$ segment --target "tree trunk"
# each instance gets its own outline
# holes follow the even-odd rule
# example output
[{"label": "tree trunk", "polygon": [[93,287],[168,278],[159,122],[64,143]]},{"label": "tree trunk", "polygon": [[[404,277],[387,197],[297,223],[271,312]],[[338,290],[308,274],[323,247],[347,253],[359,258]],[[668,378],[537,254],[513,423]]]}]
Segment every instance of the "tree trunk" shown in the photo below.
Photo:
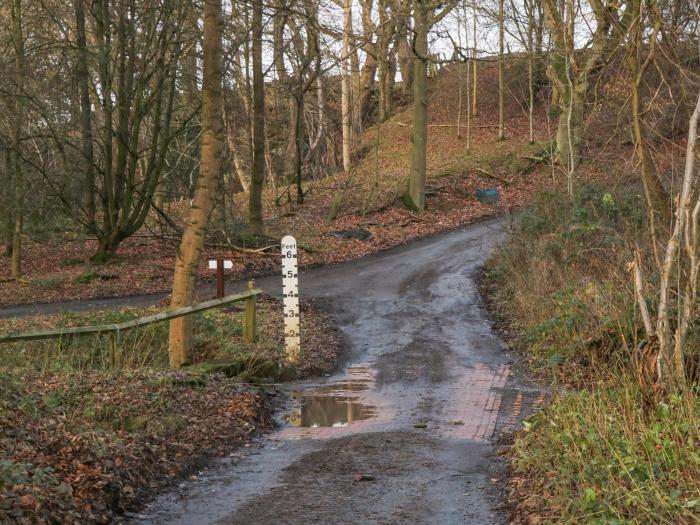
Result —
[{"label": "tree trunk", "polygon": [[304,101],[303,78],[299,78],[299,85],[295,94],[294,127],[294,154],[293,158],[294,174],[295,183],[297,191],[297,195],[296,200],[297,204],[303,204],[304,198],[302,183],[304,148],[304,136],[305,132],[304,117]]},{"label": "tree trunk", "polygon": [[498,132],[498,140],[505,140],[505,127],[504,104],[504,92],[505,88],[504,83],[504,0],[499,0],[499,44],[498,67],[498,105],[499,109]]},{"label": "tree trunk", "polygon": [[414,15],[415,25],[415,50],[413,80],[414,113],[412,130],[411,161],[408,185],[408,191],[403,199],[408,208],[416,210],[425,210],[425,185],[427,158],[427,68],[428,46],[428,7],[424,5],[423,0],[417,0],[415,7]]},{"label": "tree trunk", "polygon": [[[222,165],[222,139],[223,133],[222,110],[222,35],[221,0],[204,0],[203,16],[204,24],[203,53],[203,81],[202,98],[200,172],[197,182],[191,210],[176,257],[171,306],[173,308],[191,305],[193,301],[199,261],[204,244],[204,239],[217,192],[217,187]],[[190,362],[193,335],[191,316],[170,320],[169,342],[170,365],[174,368],[179,368]]]},{"label": "tree trunk", "polygon": [[[632,132],[635,144],[635,150],[640,162],[641,178],[651,221],[659,220],[665,231],[671,223],[672,215],[672,208],[670,198],[657,174],[648,149],[646,132],[642,114],[640,90],[647,68],[652,62],[655,53],[656,37],[661,27],[661,20],[656,21],[651,35],[647,58],[640,64],[640,56],[645,48],[642,36],[644,31],[642,9],[642,0],[631,4],[632,22],[628,32],[630,51],[627,55],[627,66],[630,74],[631,100],[631,114]],[[651,222],[652,232],[656,232],[656,224]]]},{"label": "tree trunk", "polygon": [[639,159],[643,185],[648,206],[652,214],[657,216],[666,225],[670,224],[671,216],[671,205],[669,197],[657,174],[649,154],[644,126],[641,116],[639,86],[636,82],[632,82],[631,104],[633,137],[635,142],[635,148]]},{"label": "tree trunk", "polygon": [[387,26],[388,21],[386,15],[386,4],[385,0],[378,0],[378,4],[379,24],[377,30],[377,39],[375,47],[377,62],[378,93],[379,97],[377,106],[378,118],[379,123],[383,122],[388,117],[385,113],[385,99],[387,95],[385,91],[386,86],[384,80],[386,73],[387,62],[386,49],[388,40],[387,35]]},{"label": "tree trunk", "polygon": [[164,178],[161,178],[156,189],[154,202],[156,207],[162,210],[164,206],[167,186]]},{"label": "tree trunk", "polygon": [[471,99],[472,107],[472,116],[476,117],[478,113],[477,108],[477,67],[478,69],[477,60],[478,55],[477,44],[477,7],[476,0],[472,0],[472,11],[473,15],[472,24],[473,54],[472,88],[472,101]]},{"label": "tree trunk", "polygon": [[377,69],[377,54],[376,45],[373,39],[375,28],[372,20],[373,0],[361,0],[360,3],[362,10],[363,36],[364,40],[362,48],[365,53],[365,61],[362,67],[361,74],[361,91],[360,112],[363,122],[369,112],[372,94],[374,88]]},{"label": "tree trunk", "polygon": [[[550,32],[553,46],[553,57],[547,69],[547,73],[556,90],[559,102],[559,128],[557,132],[557,147],[556,162],[568,167],[570,185],[573,173],[581,159],[581,128],[583,120],[583,106],[587,92],[589,77],[602,62],[608,51],[621,40],[622,31],[612,31],[614,16],[619,12],[611,9],[604,3],[590,0],[589,4],[595,18],[595,25],[589,50],[584,57],[578,57],[574,52],[574,44],[576,13],[576,4],[574,0],[567,0],[561,3],[557,0],[542,0],[544,19]],[[615,21],[620,25],[620,20]]]},{"label": "tree trunk", "polygon": [[563,166],[568,166],[570,170],[575,170],[581,160],[582,132],[583,108],[583,99],[582,90],[585,94],[585,89],[580,86],[574,85],[567,92],[560,95],[560,108],[558,120],[556,162]]},{"label": "tree trunk", "polygon": [[287,109],[289,117],[289,121],[287,127],[286,154],[282,164],[284,179],[291,177],[294,168],[293,163],[294,139],[295,136],[293,123],[295,103],[291,92],[293,88],[286,68],[284,59],[285,49],[284,34],[287,23],[287,13],[284,0],[275,0],[274,5],[273,28],[273,63],[278,82],[281,86],[281,90],[287,98]]},{"label": "tree trunk", "polygon": [[349,71],[350,35],[352,31],[352,12],[351,8],[352,4],[351,0],[344,0],[344,15],[343,38],[341,61],[341,104],[342,126],[342,149],[343,169],[347,174],[351,167],[352,130],[350,100],[350,78]]},{"label": "tree trunk", "polygon": [[188,17],[186,24],[187,28],[186,37],[191,43],[184,51],[181,70],[182,84],[188,106],[192,109],[196,108],[201,100],[197,80],[198,75],[197,58],[197,44],[202,42],[199,39],[200,35],[198,26],[199,16],[193,11],[193,16]]},{"label": "tree trunk", "polygon": [[[700,93],[689,123],[684,171],[681,187],[676,199],[677,206],[670,236],[667,242],[663,263],[660,268],[660,277],[655,335],[658,337],[659,349],[658,362],[659,382],[667,393],[682,392],[686,387],[685,365],[684,352],[688,333],[694,322],[694,314],[697,301],[697,285],[700,266],[698,244],[698,225],[700,210],[700,202],[694,190],[697,184],[697,173],[695,163],[700,117]],[[681,260],[686,259],[685,266]],[[680,285],[684,281],[685,286]]]},{"label": "tree trunk", "polygon": [[1,182],[6,191],[0,195],[0,204],[4,210],[1,218],[2,224],[2,231],[3,241],[5,245],[4,255],[8,257],[12,254],[12,234],[14,226],[13,207],[14,190],[12,172],[12,157],[10,144],[0,143],[2,147],[4,168],[2,172],[4,176]]},{"label": "tree trunk", "polygon": [[402,79],[402,90],[404,94],[411,93],[413,84],[413,62],[412,51],[408,41],[407,33],[408,29],[405,17],[401,17],[397,24],[400,29],[397,33],[397,48],[399,68]]},{"label": "tree trunk", "polygon": [[362,129],[361,94],[361,81],[358,52],[357,49],[354,48],[350,56],[351,64],[351,73],[352,77],[351,84],[351,107],[352,131],[352,146],[358,145]]},{"label": "tree trunk", "polygon": [[377,54],[378,68],[379,94],[379,122],[385,121],[391,114],[393,103],[393,87],[396,68],[395,59],[391,56],[390,49],[391,44],[396,28],[396,23],[389,10],[389,4],[387,0],[378,0],[379,22],[379,27],[377,31],[377,42],[375,49]]},{"label": "tree trunk", "polygon": [[[111,2],[107,0],[94,0],[89,11],[95,22],[94,34],[98,68],[99,96],[101,100],[93,106],[93,112],[98,112],[93,121],[93,126],[103,126],[96,143],[102,152],[94,157],[102,165],[94,171],[100,176],[98,204],[101,208],[101,224],[96,229],[100,250],[91,258],[92,262],[101,263],[114,253],[122,241],[135,233],[145,221],[165,165],[170,146],[176,135],[171,127],[175,104],[181,49],[182,17],[186,16],[187,4],[177,13],[172,9],[164,9],[158,13],[153,10],[139,11],[144,20],[137,32],[130,20],[138,4],[134,2]],[[138,53],[134,50],[143,42],[147,47]],[[151,57],[142,62],[140,57]]]},{"label": "tree trunk", "polygon": [[81,135],[83,170],[85,179],[84,198],[88,228],[95,229],[96,209],[96,201],[92,123],[92,110],[89,87],[90,83],[87,64],[88,60],[85,26],[85,0],[74,0],[74,5],[76,24],[76,36],[78,52],[77,69],[77,79],[80,89]]},{"label": "tree trunk", "polygon": [[249,197],[249,220],[252,232],[259,234],[263,234],[263,217],[262,194],[264,180],[265,162],[265,93],[262,57],[263,39],[263,6],[261,2],[253,2],[252,23],[253,98],[252,110],[253,116],[253,133],[252,144],[253,148],[251,178]]},{"label": "tree trunk", "polygon": [[14,221],[12,239],[11,270],[12,277],[16,279],[20,278],[22,274],[21,264],[23,224],[24,190],[24,184],[22,172],[21,153],[21,134],[23,126],[25,109],[24,87],[25,73],[25,54],[22,15],[22,0],[14,0],[12,7],[12,41],[15,56],[14,85],[15,92],[14,97],[14,119],[12,131],[11,160],[11,165],[14,193]]},{"label": "tree trunk", "polygon": [[527,14],[528,22],[527,29],[528,65],[528,92],[529,96],[528,111],[529,133],[529,140],[530,144],[534,143],[534,105],[535,101],[534,80],[534,46],[533,42],[534,22],[534,6],[531,2],[527,4]]},{"label": "tree trunk", "polygon": [[385,118],[389,118],[392,114],[394,109],[394,101],[393,97],[396,73],[397,63],[396,58],[393,53],[387,57],[387,61],[385,73],[383,81],[384,85],[384,112]]}]

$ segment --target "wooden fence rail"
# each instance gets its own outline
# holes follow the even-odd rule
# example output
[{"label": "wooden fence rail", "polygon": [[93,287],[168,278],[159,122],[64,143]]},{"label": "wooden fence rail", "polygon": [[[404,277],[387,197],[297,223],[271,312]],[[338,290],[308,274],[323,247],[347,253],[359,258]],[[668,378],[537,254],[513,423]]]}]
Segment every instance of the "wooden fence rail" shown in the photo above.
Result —
[{"label": "wooden fence rail", "polygon": [[64,336],[83,336],[107,333],[111,334],[112,342],[111,347],[112,361],[115,366],[121,366],[122,358],[119,346],[121,332],[147,325],[189,315],[233,303],[242,301],[246,301],[246,310],[243,325],[243,333],[245,342],[253,342],[255,338],[256,326],[256,296],[263,292],[254,286],[251,280],[247,291],[185,307],[178,308],[128,321],[111,324],[61,328],[5,334],[0,334],[0,344],[43,339],[60,338]]}]

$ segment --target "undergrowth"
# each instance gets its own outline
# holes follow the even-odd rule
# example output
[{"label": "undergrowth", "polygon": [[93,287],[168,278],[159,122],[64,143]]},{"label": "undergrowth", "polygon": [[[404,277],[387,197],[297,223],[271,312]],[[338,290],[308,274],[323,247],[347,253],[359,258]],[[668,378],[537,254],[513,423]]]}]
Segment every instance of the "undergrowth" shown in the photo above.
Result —
[{"label": "undergrowth", "polygon": [[[487,267],[485,283],[501,313],[513,330],[512,346],[527,357],[533,369],[551,380],[554,392],[548,405],[526,423],[511,449],[512,494],[520,521],[531,523],[584,523],[617,524],[698,523],[700,519],[700,407],[697,402],[698,387],[687,396],[662,399],[640,384],[634,353],[644,333],[635,308],[633,284],[626,267],[636,246],[648,253],[649,246],[642,194],[628,188],[620,194],[585,186],[572,198],[554,191],[541,195]],[[691,344],[687,353],[697,354],[698,344]]]},{"label": "undergrowth", "polygon": [[[208,457],[222,455],[271,424],[263,393],[247,382],[269,383],[289,371],[280,365],[284,362],[282,318],[278,301],[261,295],[257,303],[257,337],[255,343],[245,343],[242,334],[243,308],[237,305],[225,310],[209,310],[193,316],[195,342],[192,365],[177,371],[168,369],[168,322],[154,324],[122,333],[120,348],[125,361],[120,369],[111,366],[110,347],[105,337],[93,336],[4,344],[0,349],[0,523],[103,523],[118,521],[117,514],[137,507],[156,488],[188,473]],[[300,312],[305,330],[305,346],[297,372],[300,377],[332,371],[341,340],[327,325],[322,315],[304,303]],[[0,333],[61,327],[117,323],[155,312],[155,308],[85,313],[70,313],[26,319],[0,320]]]},{"label": "undergrowth", "polygon": [[[274,304],[259,300],[256,308],[260,326],[254,345],[245,343],[242,337],[243,307],[233,306],[226,310],[209,310],[192,316],[194,339],[192,364],[197,365],[208,361],[245,362],[254,367],[256,362],[273,361],[279,358],[280,343],[277,331],[266,327],[276,320]],[[90,335],[86,336],[72,336],[4,345],[0,350],[0,358],[4,367],[30,369],[44,372],[106,370],[112,368],[109,336]],[[120,350],[126,369],[168,369],[168,322],[160,322],[120,333]],[[156,312],[155,308],[143,309],[125,308],[120,310],[83,313],[63,313],[56,316],[51,316],[0,321],[0,332],[12,332],[77,326],[106,325],[128,321]]]}]

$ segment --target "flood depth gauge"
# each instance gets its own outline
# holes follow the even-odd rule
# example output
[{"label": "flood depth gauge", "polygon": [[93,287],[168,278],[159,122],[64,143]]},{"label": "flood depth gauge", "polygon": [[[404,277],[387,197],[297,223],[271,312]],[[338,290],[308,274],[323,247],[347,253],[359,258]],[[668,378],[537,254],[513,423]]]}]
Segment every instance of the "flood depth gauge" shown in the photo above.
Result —
[{"label": "flood depth gauge", "polygon": [[285,346],[287,358],[290,363],[297,363],[300,351],[300,331],[298,273],[297,242],[293,236],[287,234],[281,241],[283,288],[284,320]]}]

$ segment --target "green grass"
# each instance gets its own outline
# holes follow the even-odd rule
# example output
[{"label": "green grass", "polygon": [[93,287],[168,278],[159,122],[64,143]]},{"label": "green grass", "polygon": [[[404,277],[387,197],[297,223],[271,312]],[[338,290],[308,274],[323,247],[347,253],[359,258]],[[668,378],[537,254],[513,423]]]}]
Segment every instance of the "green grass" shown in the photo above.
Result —
[{"label": "green grass", "polygon": [[[700,522],[700,408],[697,402],[698,386],[685,397],[662,398],[639,382],[632,353],[644,335],[635,306],[633,282],[626,268],[637,246],[648,258],[650,250],[642,195],[635,190],[617,194],[600,188],[581,187],[573,198],[558,192],[544,193],[523,216],[520,225],[487,266],[485,283],[501,313],[516,330],[512,345],[527,357],[533,369],[551,381],[554,393],[546,408],[524,424],[526,428],[516,438],[511,454],[514,479],[520,480],[514,493],[522,516],[536,516],[540,523],[652,524]],[[686,352],[696,360],[700,345],[691,344]]]},{"label": "green grass", "polygon": [[628,361],[628,350],[634,347],[642,334],[635,309],[632,282],[626,270],[633,248],[645,242],[645,224],[642,196],[636,192],[618,196],[584,186],[572,200],[562,193],[552,192],[542,194],[530,210],[525,213],[509,241],[499,249],[487,268],[486,283],[492,289],[497,303],[506,305],[506,312],[519,330],[515,346],[524,350],[535,368],[560,376],[564,373],[570,382],[571,376],[601,362]]},{"label": "green grass", "polygon": [[[246,363],[251,366],[238,367],[246,370],[276,359],[280,345],[273,330],[259,330],[255,344],[246,344],[242,339],[243,311],[239,308],[228,310],[209,310],[193,316],[194,344],[193,365],[209,361]],[[74,337],[69,336],[58,339],[51,339],[5,345],[0,349],[0,359],[4,369],[22,368],[45,372],[66,370],[71,371],[109,370],[111,366],[110,342],[107,336],[92,336]],[[120,349],[124,358],[124,366],[128,369],[141,369],[145,368],[164,369],[168,368],[168,322],[161,322],[121,333]],[[127,308],[122,310],[87,313],[68,313],[25,321],[4,321],[0,323],[0,332],[18,331],[46,328],[112,324],[130,320],[146,315],[147,311]],[[258,316],[262,322],[274,316],[271,305],[260,301],[257,306]]]},{"label": "green grass", "polygon": [[[193,316],[194,336],[193,366],[177,371],[168,368],[168,323],[158,323],[121,333],[121,351],[125,359],[123,368],[112,367],[107,337],[92,336],[22,342],[0,345],[0,522],[19,516],[21,522],[42,522],[49,511],[52,522],[88,521],[101,521],[83,514],[86,501],[105,516],[121,508],[122,502],[133,504],[146,484],[156,483],[187,471],[203,457],[225,450],[257,426],[267,424],[260,394],[241,383],[274,379],[280,372],[282,327],[278,304],[263,299],[257,302],[258,336],[254,344],[242,341],[243,308],[209,310]],[[84,313],[70,313],[26,319],[0,321],[0,332],[118,323],[153,313],[156,308]],[[113,479],[116,494],[104,492],[102,487]]]},{"label": "green grass", "polygon": [[544,410],[526,423],[526,429],[516,441],[512,453],[514,468],[518,474],[532,480],[529,491],[540,496],[545,514],[553,523],[619,524],[624,523],[664,524],[698,523],[700,519],[700,407],[696,402],[674,397],[645,409],[645,398],[632,379],[622,379],[602,388],[557,394]]}]

